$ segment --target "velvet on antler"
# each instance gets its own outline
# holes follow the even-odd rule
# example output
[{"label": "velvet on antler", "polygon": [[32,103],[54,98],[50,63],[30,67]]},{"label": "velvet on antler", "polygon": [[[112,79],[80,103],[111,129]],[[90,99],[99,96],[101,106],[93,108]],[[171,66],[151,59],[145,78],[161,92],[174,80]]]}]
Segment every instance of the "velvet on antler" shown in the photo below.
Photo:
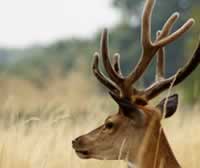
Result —
[{"label": "velvet on antler", "polygon": [[[121,98],[127,98],[133,101],[135,101],[137,97],[147,102],[152,99],[163,91],[169,88],[172,81],[174,80],[174,86],[178,84],[183,81],[186,77],[190,75],[193,70],[199,65],[200,61],[200,46],[199,44],[194,54],[188,63],[184,67],[180,69],[172,76],[166,79],[165,78],[165,51],[164,47],[177,39],[190,29],[194,22],[194,19],[188,19],[179,29],[172,33],[171,32],[173,26],[179,17],[179,13],[176,12],[171,15],[164,25],[161,31],[158,31],[156,40],[154,42],[151,38],[151,21],[152,13],[154,6],[154,0],[147,0],[145,5],[144,10],[142,17],[142,29],[141,33],[142,53],[139,61],[135,68],[126,76],[123,75],[120,66],[120,56],[117,52],[110,60],[110,54],[108,44],[108,33],[107,29],[104,30],[101,37],[101,50],[100,54],[95,52],[93,66],[93,71],[96,77],[114,94],[115,94]],[[155,83],[143,90],[139,90],[134,87],[134,83],[140,79],[144,73],[151,61],[155,55],[157,55],[156,76]],[[99,60],[101,54],[103,62],[107,76],[102,73],[99,68]]]}]

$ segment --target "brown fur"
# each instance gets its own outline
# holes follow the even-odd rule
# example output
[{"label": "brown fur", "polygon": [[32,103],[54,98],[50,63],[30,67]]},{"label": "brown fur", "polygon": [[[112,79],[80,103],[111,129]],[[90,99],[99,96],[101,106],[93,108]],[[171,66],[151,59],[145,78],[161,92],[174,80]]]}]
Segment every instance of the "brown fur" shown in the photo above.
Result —
[{"label": "brown fur", "polygon": [[[138,122],[137,119],[135,120],[129,118],[123,115],[120,111],[116,114],[108,117],[103,125],[87,134],[79,137],[73,142],[73,146],[76,151],[80,151],[85,152],[85,155],[77,152],[78,156],[82,158],[91,158],[111,160],[119,160],[117,159],[125,160],[129,160],[129,161],[140,165],[141,168],[151,168],[155,164],[156,150],[157,145],[160,135],[160,142],[159,149],[157,155],[155,168],[159,168],[159,165],[164,161],[164,168],[170,165],[170,168],[180,167],[177,162],[168,143],[160,123],[161,118],[161,114],[158,109],[150,107],[138,106],[138,108],[143,114],[143,120]],[[106,124],[111,121],[114,125],[112,129],[107,129]]]}]

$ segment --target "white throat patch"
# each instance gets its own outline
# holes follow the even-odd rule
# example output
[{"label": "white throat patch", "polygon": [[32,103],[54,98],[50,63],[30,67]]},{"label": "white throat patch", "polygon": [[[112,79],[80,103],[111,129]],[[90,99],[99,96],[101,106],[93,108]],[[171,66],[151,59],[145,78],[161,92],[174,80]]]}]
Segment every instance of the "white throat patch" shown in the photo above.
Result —
[{"label": "white throat patch", "polygon": [[128,168],[137,168],[136,165],[131,162],[128,162]]}]

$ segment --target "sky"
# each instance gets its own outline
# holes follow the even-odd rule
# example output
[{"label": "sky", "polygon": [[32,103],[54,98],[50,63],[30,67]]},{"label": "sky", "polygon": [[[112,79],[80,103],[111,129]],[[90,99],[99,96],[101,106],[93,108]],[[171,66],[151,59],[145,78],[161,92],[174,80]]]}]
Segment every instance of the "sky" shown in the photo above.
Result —
[{"label": "sky", "polygon": [[0,46],[7,47],[26,47],[32,45],[41,44],[45,44],[53,42],[60,39],[64,39],[74,37],[90,37],[97,31],[101,28],[105,27],[109,27],[117,23],[119,17],[119,13],[113,9],[112,9],[110,0],[0,0]]}]

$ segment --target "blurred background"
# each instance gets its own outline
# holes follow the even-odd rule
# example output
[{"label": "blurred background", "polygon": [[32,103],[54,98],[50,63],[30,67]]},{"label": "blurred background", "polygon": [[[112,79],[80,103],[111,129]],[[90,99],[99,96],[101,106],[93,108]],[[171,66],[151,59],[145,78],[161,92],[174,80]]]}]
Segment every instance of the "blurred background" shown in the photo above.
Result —
[{"label": "blurred background", "polygon": [[[0,167],[6,168],[15,167],[85,167],[124,167],[113,162],[80,161],[71,150],[71,139],[93,128],[103,122],[106,116],[118,108],[107,95],[107,90],[97,82],[91,71],[91,63],[94,51],[99,51],[100,37],[103,28],[108,27],[110,32],[109,44],[112,55],[116,52],[121,53],[121,66],[124,74],[128,74],[136,64],[141,53],[140,30],[141,16],[144,0],[72,0],[58,0],[54,1],[44,0],[0,0],[0,7],[0,87],[1,91],[0,98],[0,131],[0,153]],[[173,90],[179,93],[181,101],[177,116],[173,123],[173,119],[165,126],[169,133],[169,137],[177,155],[185,167],[199,167],[200,163],[198,159],[200,148],[200,135],[196,136],[200,129],[199,123],[200,81],[200,66],[185,81]],[[156,30],[160,30],[169,16],[177,10],[180,14],[180,18],[174,27],[173,31],[180,27],[187,19],[193,17],[197,22],[190,31],[174,42],[166,47],[166,77],[173,74],[192,56],[200,37],[200,0],[157,0],[152,19],[152,35],[155,39]],[[149,85],[154,81],[155,67],[154,59],[144,76],[138,83],[139,87],[144,87]],[[194,157],[186,160],[186,154],[189,150]],[[194,136],[193,140],[182,138],[186,136]]]},{"label": "blurred background", "polygon": [[[90,67],[93,53],[99,50],[100,34],[104,27],[108,27],[110,32],[110,44],[111,52],[119,52],[121,56],[122,71],[126,74],[130,71],[137,62],[141,52],[140,37],[140,24],[142,8],[144,0],[112,0],[96,1],[98,0],[72,1],[60,0],[56,1],[38,0],[21,0],[17,1],[7,0],[0,2],[0,18],[1,22],[0,37],[0,70],[2,75],[10,77],[13,76],[19,79],[24,79],[34,83],[36,87],[45,89],[44,84],[53,77],[65,78],[68,73],[75,67],[78,61],[85,63],[86,76],[90,75]],[[173,12],[177,11],[182,15],[174,28],[174,31],[183,24],[187,19],[191,17],[195,18],[196,22],[191,31],[167,47],[167,76],[171,75],[186,62],[192,54],[199,39],[200,19],[199,4],[199,0],[171,0],[166,2],[163,0],[158,0],[153,14],[152,25],[153,37],[157,30],[161,29],[164,23]],[[184,90],[184,97],[188,103],[193,104],[197,102],[199,98],[200,88],[200,78],[197,76],[200,69],[198,68],[193,75],[188,78],[180,87]],[[142,84],[148,86],[154,79],[154,61],[149,68],[145,76],[141,81]]]}]

